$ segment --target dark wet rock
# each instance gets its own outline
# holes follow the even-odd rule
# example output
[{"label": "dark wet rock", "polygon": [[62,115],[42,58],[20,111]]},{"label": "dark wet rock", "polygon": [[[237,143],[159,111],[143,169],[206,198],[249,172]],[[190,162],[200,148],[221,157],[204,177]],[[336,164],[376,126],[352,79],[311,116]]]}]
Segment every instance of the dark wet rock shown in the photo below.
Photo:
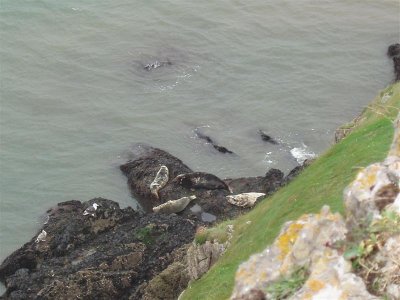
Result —
[{"label": "dark wet rock", "polygon": [[400,44],[398,43],[397,43],[390,45],[388,48],[387,54],[389,58],[392,58],[394,65],[395,81],[399,81],[400,79]]},{"label": "dark wet rock", "polygon": [[161,272],[155,275],[151,280],[143,282],[130,296],[129,299],[145,299],[149,300],[164,299],[177,299],[180,293],[186,288],[189,281],[189,274],[187,268],[186,254],[190,244],[185,244],[172,252],[170,256],[172,263]]},{"label": "dark wet rock", "polygon": [[281,185],[284,178],[284,174],[280,170],[276,169],[270,169],[265,176],[249,177],[240,178],[234,179],[225,179],[224,181],[227,183],[233,194],[238,194],[252,192],[256,192],[261,193],[270,194],[276,190]]},{"label": "dark wet rock", "polygon": [[[133,160],[121,166],[120,168],[128,178],[128,184],[131,189],[134,196],[149,213],[154,207],[172,200],[176,200],[185,197],[196,196],[195,200],[191,201],[188,205],[179,215],[192,219],[197,224],[204,222],[213,222],[209,220],[217,221],[228,218],[233,218],[249,210],[249,208],[244,208],[231,205],[226,199],[226,195],[253,192],[271,194],[285,182],[284,174],[280,170],[274,169],[269,170],[265,176],[239,178],[222,180],[212,174],[201,172],[194,172],[179,159],[160,149],[150,148],[142,154],[138,156]],[[150,193],[150,184],[153,180],[161,165],[166,165],[169,169],[169,181],[163,188],[158,191],[158,200]],[[195,206],[201,208],[201,212],[194,212],[191,208]],[[210,214],[213,218],[203,218],[204,214]]]},{"label": "dark wet rock", "polygon": [[194,131],[197,137],[204,140],[208,143],[212,145],[214,149],[221,153],[226,153],[233,154],[235,153],[225,147],[221,146],[217,144],[208,136],[200,132],[198,128],[197,127]]},{"label": "dark wet rock", "polygon": [[288,183],[296,177],[307,167],[312,164],[315,160],[316,159],[306,159],[301,166],[297,166],[288,173],[288,175],[286,175],[282,182],[282,184],[286,184]]},{"label": "dark wet rock", "polygon": [[[134,197],[138,200],[140,204],[147,212],[151,212],[153,207],[164,202],[157,198],[150,192],[150,186],[161,166],[163,165],[167,166],[169,173],[169,181],[181,174],[190,173],[193,171],[176,157],[163,150],[155,148],[148,147],[143,151],[133,160],[120,166],[121,171],[128,177],[128,184],[132,192]],[[179,199],[179,197],[171,199]]]},{"label": "dark wet rock", "polygon": [[[100,198],[96,198],[87,202],[71,201],[61,203],[48,211],[49,220],[39,232],[45,230],[48,234],[43,242],[35,242],[36,236],[4,260],[0,267],[0,280],[5,283],[7,289],[5,297],[10,299],[129,299],[142,299],[139,287],[149,281],[175,261],[174,251],[192,241],[195,233],[195,225],[193,221],[174,215],[141,214],[129,208],[120,209],[116,202]],[[84,210],[95,203],[100,204],[94,215],[83,215]]]},{"label": "dark wet rock", "polygon": [[400,56],[400,44],[398,43],[397,43],[390,45],[388,48],[387,55],[391,58],[395,56]]},{"label": "dark wet rock", "polygon": [[262,140],[266,142],[268,142],[272,144],[277,144],[279,143],[270,136],[263,131],[261,130],[258,131],[258,132],[260,135]]},{"label": "dark wet rock", "polygon": [[[226,197],[230,192],[227,184],[216,176],[212,174],[201,172],[194,172],[179,159],[160,149],[154,148],[149,148],[132,161],[120,166],[121,169],[128,178],[128,184],[132,192],[135,197],[146,211],[150,212],[153,208],[170,200],[174,200],[195,195],[196,199],[191,202],[184,211],[179,214],[197,221],[201,222],[201,218],[190,211],[190,207],[196,204],[201,206],[203,212],[211,214],[217,217],[217,219],[226,218],[232,218],[247,210],[245,209],[234,207],[227,202]],[[169,181],[163,188],[158,191],[158,199],[153,196],[150,191],[150,185],[157,173],[161,165],[167,166],[169,170]]]}]

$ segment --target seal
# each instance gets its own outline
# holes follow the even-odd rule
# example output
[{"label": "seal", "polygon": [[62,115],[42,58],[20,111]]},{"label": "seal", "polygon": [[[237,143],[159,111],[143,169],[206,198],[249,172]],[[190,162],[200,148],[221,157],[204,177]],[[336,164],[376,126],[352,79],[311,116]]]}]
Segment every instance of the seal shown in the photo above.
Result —
[{"label": "seal", "polygon": [[194,131],[198,138],[201,139],[205,140],[205,141],[213,146],[217,151],[221,153],[226,153],[233,154],[235,153],[225,147],[218,145],[208,136],[200,132],[198,128],[197,127]]},{"label": "seal", "polygon": [[173,180],[178,182],[178,184],[187,189],[204,189],[209,190],[224,189],[230,191],[229,187],[226,183],[216,176],[212,174],[201,172],[193,172],[179,175]]},{"label": "seal", "polygon": [[278,142],[276,141],[270,136],[263,131],[261,130],[258,131],[258,132],[260,135],[262,140],[268,142],[272,144],[278,144]]},{"label": "seal", "polygon": [[168,168],[164,165],[162,165],[156,175],[154,179],[150,185],[150,190],[152,194],[156,196],[157,200],[159,198],[158,191],[164,187],[167,183],[169,179],[169,172]]},{"label": "seal", "polygon": [[168,60],[166,61],[156,61],[152,63],[146,64],[143,68],[148,71],[150,71],[154,69],[161,67],[172,65],[172,63]]},{"label": "seal", "polygon": [[177,213],[183,211],[192,200],[196,199],[196,195],[193,195],[189,197],[183,197],[179,199],[175,200],[170,200],[165,203],[162,204],[153,208],[154,213],[159,213],[168,214]]},{"label": "seal", "polygon": [[244,193],[235,195],[230,195],[226,196],[228,202],[234,205],[241,207],[253,207],[258,198],[262,197],[266,195],[265,193],[259,193],[252,192],[248,193]]}]

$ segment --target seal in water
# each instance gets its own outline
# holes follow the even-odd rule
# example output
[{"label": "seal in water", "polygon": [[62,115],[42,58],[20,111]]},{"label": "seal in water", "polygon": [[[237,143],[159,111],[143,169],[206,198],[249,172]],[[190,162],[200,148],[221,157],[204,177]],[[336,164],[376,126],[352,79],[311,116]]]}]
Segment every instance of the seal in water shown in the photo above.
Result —
[{"label": "seal in water", "polygon": [[179,198],[181,199],[167,201],[166,203],[160,205],[153,208],[154,213],[159,213],[168,214],[177,213],[183,211],[192,200],[196,199],[196,195],[193,195],[189,197],[185,197]]},{"label": "seal in water", "polygon": [[232,154],[234,153],[225,147],[217,145],[209,136],[205,135],[200,132],[199,131],[197,127],[194,131],[196,133],[197,137],[206,141],[211,144],[214,148],[215,149],[221,153],[227,153]]},{"label": "seal in water", "polygon": [[224,189],[230,191],[230,190],[227,184],[216,176],[212,174],[201,172],[195,172],[191,173],[183,174],[177,176],[174,180],[175,180],[183,187],[189,189],[205,189],[209,190]]},{"label": "seal in water", "polygon": [[228,202],[234,205],[241,207],[253,207],[258,198],[262,197],[266,195],[265,193],[259,193],[252,192],[248,193],[244,193],[236,195],[230,195],[226,196]]},{"label": "seal in water", "polygon": [[150,185],[150,189],[151,193],[155,195],[157,199],[159,198],[158,191],[164,187],[167,183],[169,179],[169,172],[168,168],[164,165],[162,165],[157,173],[155,178],[151,184]]},{"label": "seal in water", "polygon": [[172,63],[168,60],[166,61],[156,61],[152,63],[150,63],[144,66],[144,69],[148,71],[159,68],[160,67],[172,65]]},{"label": "seal in water", "polygon": [[264,131],[260,130],[258,132],[260,135],[263,141],[270,142],[268,143],[274,144],[278,144],[278,142],[274,140],[271,136],[267,135]]}]

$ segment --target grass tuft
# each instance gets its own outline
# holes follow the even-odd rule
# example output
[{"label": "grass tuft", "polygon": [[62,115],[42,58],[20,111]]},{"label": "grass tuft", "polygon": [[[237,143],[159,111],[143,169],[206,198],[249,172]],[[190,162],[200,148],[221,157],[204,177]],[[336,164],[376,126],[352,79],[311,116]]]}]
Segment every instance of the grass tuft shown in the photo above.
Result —
[{"label": "grass tuft", "polygon": [[268,299],[275,300],[281,300],[286,299],[294,294],[303,286],[307,279],[309,275],[306,268],[303,267],[296,270],[290,274],[290,276],[280,278],[276,282],[272,284],[267,287],[266,291],[269,295]]}]

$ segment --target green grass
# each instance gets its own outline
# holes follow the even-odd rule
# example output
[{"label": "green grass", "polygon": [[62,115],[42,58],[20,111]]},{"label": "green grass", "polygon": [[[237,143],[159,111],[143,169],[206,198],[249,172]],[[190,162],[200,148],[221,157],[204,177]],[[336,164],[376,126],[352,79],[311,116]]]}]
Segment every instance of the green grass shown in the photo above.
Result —
[{"label": "green grass", "polygon": [[309,274],[307,272],[306,268],[302,267],[294,271],[288,277],[284,277],[280,278],[274,283],[267,287],[266,292],[270,295],[269,299],[274,300],[281,300],[286,299],[294,294],[303,286],[307,279]]},{"label": "green grass", "polygon": [[[305,213],[314,213],[319,211],[324,204],[330,205],[332,211],[343,213],[343,202],[342,198],[343,190],[354,178],[358,170],[373,162],[380,161],[384,159],[391,143],[393,135],[393,125],[391,121],[396,117],[400,106],[400,83],[389,87],[382,91],[380,96],[365,109],[353,132],[338,144],[334,145],[324,154],[289,184],[281,189],[272,196],[261,201],[253,210],[233,221],[234,227],[234,234],[231,245],[222,258],[199,280],[191,284],[181,298],[191,300],[215,299],[220,300],[229,298],[233,287],[235,273],[239,264],[248,259],[251,254],[260,252],[274,240],[284,222],[295,219]],[[385,93],[393,95],[386,103],[381,103],[381,98]],[[248,225],[246,221],[252,221]]]}]

